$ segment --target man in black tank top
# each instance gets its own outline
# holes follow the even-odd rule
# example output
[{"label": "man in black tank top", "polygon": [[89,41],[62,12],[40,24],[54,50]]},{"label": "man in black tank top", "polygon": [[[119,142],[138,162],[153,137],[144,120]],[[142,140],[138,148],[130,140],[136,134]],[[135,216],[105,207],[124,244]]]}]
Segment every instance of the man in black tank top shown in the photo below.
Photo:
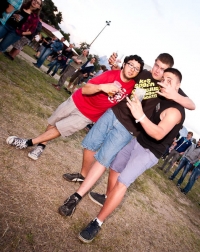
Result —
[{"label": "man in black tank top", "polygon": [[[135,119],[135,123],[140,123],[143,129],[136,140],[136,137],[118,153],[115,159],[112,163],[109,175],[109,191],[103,207],[95,219],[89,223],[89,224],[85,229],[80,232],[79,237],[80,240],[86,243],[91,242],[95,237],[100,229],[103,222],[115,209],[121,202],[129,185],[135,181],[142,173],[156,164],[168,145],[178,133],[182,126],[185,118],[184,108],[179,104],[171,100],[163,100],[159,102],[153,112],[151,119],[148,119],[144,113],[142,106],[136,95],[134,95],[134,100],[132,101],[127,97],[127,105]],[[90,190],[89,185],[93,184],[98,180],[101,175],[99,171],[92,168],[82,184],[75,194],[71,195],[59,209],[59,213],[63,215],[70,216],[74,211],[76,206],[85,194],[85,190]],[[165,72],[161,82],[165,85],[170,86],[177,92],[179,88],[182,77],[180,72],[176,69],[172,68],[168,68]]]}]

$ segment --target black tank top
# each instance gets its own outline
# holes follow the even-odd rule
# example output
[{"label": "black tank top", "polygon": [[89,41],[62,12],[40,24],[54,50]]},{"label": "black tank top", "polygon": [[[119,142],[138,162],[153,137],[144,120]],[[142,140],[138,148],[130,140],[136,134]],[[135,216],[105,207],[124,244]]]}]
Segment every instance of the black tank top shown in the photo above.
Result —
[{"label": "black tank top", "polygon": [[150,150],[157,158],[160,158],[167,148],[173,141],[173,140],[177,135],[183,124],[185,117],[185,111],[183,107],[179,104],[171,100],[163,100],[159,102],[154,110],[152,115],[150,119],[154,124],[159,125],[157,124],[161,121],[160,118],[160,114],[166,109],[171,107],[175,108],[179,110],[182,116],[181,122],[179,124],[175,125],[173,129],[162,139],[158,141],[148,135],[144,130],[138,135],[137,139],[140,144],[145,148]]}]

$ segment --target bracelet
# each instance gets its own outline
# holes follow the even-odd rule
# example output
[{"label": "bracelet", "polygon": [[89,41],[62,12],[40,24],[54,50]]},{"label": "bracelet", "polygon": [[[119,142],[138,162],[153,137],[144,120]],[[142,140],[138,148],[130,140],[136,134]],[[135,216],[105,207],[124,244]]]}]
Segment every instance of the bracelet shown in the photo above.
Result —
[{"label": "bracelet", "polygon": [[135,120],[136,124],[137,123],[143,120],[146,116],[144,113],[139,119]]}]

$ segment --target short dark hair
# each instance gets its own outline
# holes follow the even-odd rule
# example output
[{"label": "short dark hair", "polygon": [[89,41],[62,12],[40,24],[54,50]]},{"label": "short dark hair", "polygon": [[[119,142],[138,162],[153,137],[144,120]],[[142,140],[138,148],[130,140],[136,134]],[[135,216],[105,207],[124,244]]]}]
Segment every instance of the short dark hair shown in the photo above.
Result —
[{"label": "short dark hair", "polygon": [[167,72],[173,73],[176,77],[177,76],[181,84],[182,79],[182,75],[180,71],[178,69],[172,68],[168,68],[164,70],[164,73]]},{"label": "short dark hair", "polygon": [[155,61],[158,60],[159,60],[164,64],[166,64],[170,66],[168,67],[173,67],[174,63],[174,59],[173,58],[170,54],[166,53],[163,53],[161,54],[157,57]]},{"label": "short dark hair", "polygon": [[140,56],[136,55],[129,55],[131,56],[127,56],[124,58],[124,62],[123,63],[125,64],[129,62],[131,60],[133,60],[137,61],[140,65],[140,73],[142,71],[144,66],[144,62]]},{"label": "short dark hair", "polygon": [[103,72],[107,70],[106,66],[104,65],[102,65],[100,66],[103,71]]}]

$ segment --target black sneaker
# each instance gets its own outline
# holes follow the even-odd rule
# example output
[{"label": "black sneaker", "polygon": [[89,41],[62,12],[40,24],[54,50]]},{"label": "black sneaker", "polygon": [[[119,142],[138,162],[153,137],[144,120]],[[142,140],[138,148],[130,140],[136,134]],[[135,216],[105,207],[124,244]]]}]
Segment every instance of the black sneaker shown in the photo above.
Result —
[{"label": "black sneaker", "polygon": [[74,195],[72,195],[66,200],[65,200],[63,205],[59,207],[58,212],[63,216],[69,216],[73,215],[74,212],[78,203],[79,203],[80,199],[73,194]]},{"label": "black sneaker", "polygon": [[171,176],[167,178],[170,180],[173,180],[173,177]]},{"label": "black sneaker", "polygon": [[106,195],[105,194],[101,194],[93,192],[89,192],[89,198],[95,203],[101,206],[103,206],[105,202],[106,198]]},{"label": "black sneaker", "polygon": [[94,220],[90,222],[86,228],[82,230],[78,236],[78,237],[82,242],[86,243],[90,243],[95,237],[98,233],[101,228],[96,220]]},{"label": "black sneaker", "polygon": [[85,178],[79,173],[75,173],[69,174],[71,173],[65,173],[67,174],[63,174],[63,178],[68,181],[71,182],[83,182]]},{"label": "black sneaker", "polygon": [[183,190],[185,189],[180,188],[182,189],[180,189],[182,193],[186,195],[187,193]]},{"label": "black sneaker", "polygon": [[163,170],[163,167],[162,166],[158,166],[158,169]]}]

